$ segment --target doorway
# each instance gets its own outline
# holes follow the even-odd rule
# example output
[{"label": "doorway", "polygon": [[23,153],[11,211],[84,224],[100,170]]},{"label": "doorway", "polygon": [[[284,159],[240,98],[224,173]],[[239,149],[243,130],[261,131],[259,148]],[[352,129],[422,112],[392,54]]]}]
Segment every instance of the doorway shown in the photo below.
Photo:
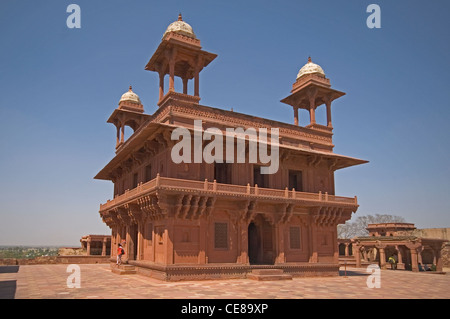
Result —
[{"label": "doorway", "polygon": [[273,226],[269,223],[260,216],[250,223],[248,227],[248,252],[249,260],[250,264],[274,264],[275,253],[274,248],[274,242],[273,238],[274,234],[273,230]]}]

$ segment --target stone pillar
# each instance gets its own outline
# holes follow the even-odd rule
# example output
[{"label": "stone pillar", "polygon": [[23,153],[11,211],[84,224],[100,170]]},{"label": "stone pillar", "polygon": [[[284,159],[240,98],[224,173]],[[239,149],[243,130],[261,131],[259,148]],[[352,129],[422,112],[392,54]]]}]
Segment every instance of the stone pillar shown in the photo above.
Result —
[{"label": "stone pillar", "polygon": [[396,244],[395,248],[397,252],[397,259],[398,257],[397,264],[397,269],[405,270],[405,264],[403,262],[403,258],[401,248],[397,245]]},{"label": "stone pillar", "polygon": [[167,265],[172,264],[174,263],[174,259],[173,257],[174,253],[173,244],[173,227],[174,229],[173,223],[174,225],[173,219],[169,219],[168,221],[167,219],[166,227],[164,233],[165,254],[165,261]]},{"label": "stone pillar", "polygon": [[206,264],[207,262],[207,257],[206,259],[207,253],[207,247],[208,239],[207,234],[208,222],[207,224],[205,217],[200,220],[199,241],[199,250],[198,263],[201,264]]},{"label": "stone pillar", "polygon": [[195,74],[194,83],[194,96],[199,96],[199,71],[197,70]]},{"label": "stone pillar", "polygon": [[120,143],[120,126],[118,125],[116,126],[117,130],[116,143],[116,147],[118,147]]},{"label": "stone pillar", "polygon": [[126,260],[131,260],[133,259],[131,246],[132,244],[132,242],[131,237],[132,239],[131,232],[131,225],[126,225],[126,229],[125,242],[126,240],[125,249],[125,254]]},{"label": "stone pillar", "polygon": [[444,247],[444,243],[439,249],[438,247],[435,251],[436,265],[436,271],[438,271],[442,272],[443,270],[442,250]]},{"label": "stone pillar", "polygon": [[275,227],[276,237],[275,243],[278,243],[277,248],[277,256],[275,262],[277,264],[282,264],[286,262],[285,251],[285,240],[284,242],[285,225],[280,223]]},{"label": "stone pillar", "polygon": [[310,124],[316,124],[315,115],[315,110],[314,106],[310,106],[309,112],[310,114]]},{"label": "stone pillar", "polygon": [[332,128],[331,113],[331,100],[329,100],[326,102],[327,118],[327,126],[330,128]]},{"label": "stone pillar", "polygon": [[316,230],[317,226],[313,223],[312,222],[310,229],[310,239],[311,245],[310,258],[309,262],[312,263],[317,263],[318,261],[318,256],[317,241],[317,237]]},{"label": "stone pillar", "polygon": [[419,271],[418,264],[418,256],[416,248],[412,247],[414,248],[410,248],[411,256],[411,261],[412,271],[417,272]]},{"label": "stone pillar", "polygon": [[169,61],[169,90],[170,92],[174,91],[174,81],[175,63],[175,59],[172,55],[172,57]]},{"label": "stone pillar", "polygon": [[198,56],[197,59],[194,71],[195,76],[194,81],[194,96],[199,96],[199,75],[202,63],[203,63],[203,58],[200,56]]},{"label": "stone pillar", "polygon": [[183,93],[186,94],[188,93],[188,79],[186,78],[184,78],[182,79],[183,83]]},{"label": "stone pillar", "polygon": [[106,256],[106,250],[107,238],[105,238],[107,237],[103,238],[102,245],[102,256]]},{"label": "stone pillar", "polygon": [[164,78],[165,74],[163,72],[159,72],[159,81],[160,79],[159,86],[159,101],[161,101],[164,96]]},{"label": "stone pillar", "polygon": [[294,107],[294,124],[298,126],[299,124],[298,108],[296,107]]},{"label": "stone pillar", "polygon": [[310,124],[314,124],[316,123],[315,116],[315,109],[316,105],[315,104],[315,100],[317,93],[317,88],[310,88],[307,93],[308,94],[309,102],[310,123]]},{"label": "stone pillar", "polygon": [[137,245],[137,253],[136,260],[142,260],[143,258],[144,239],[145,223],[143,222],[139,222],[137,228],[138,226]]},{"label": "stone pillar", "polygon": [[380,266],[381,269],[386,269],[386,261],[385,248],[383,247],[378,248],[379,250]]},{"label": "stone pillar", "polygon": [[361,247],[359,245],[355,244],[353,244],[352,251],[354,253],[356,264],[355,266],[358,268],[362,267],[361,266],[361,250],[360,252]]},{"label": "stone pillar", "polygon": [[89,236],[87,239],[87,254],[88,256],[91,255],[91,239]]},{"label": "stone pillar", "polygon": [[418,259],[418,263],[422,264],[423,267],[422,255],[423,249],[424,249],[423,246],[421,246],[417,248]]},{"label": "stone pillar", "polygon": [[345,247],[345,256],[348,257],[349,255],[349,243],[344,243]]}]

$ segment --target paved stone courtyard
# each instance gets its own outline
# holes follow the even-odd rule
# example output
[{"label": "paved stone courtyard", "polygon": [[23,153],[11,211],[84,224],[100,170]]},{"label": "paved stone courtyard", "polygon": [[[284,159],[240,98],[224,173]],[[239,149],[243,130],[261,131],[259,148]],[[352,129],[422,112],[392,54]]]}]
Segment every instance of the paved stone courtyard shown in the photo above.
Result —
[{"label": "paved stone courtyard", "polygon": [[427,299],[435,298],[444,299],[450,298],[450,274],[415,273],[406,271],[381,270],[381,288],[368,288],[366,282],[369,275],[364,268],[347,270],[347,274],[345,278],[343,268],[339,277],[317,278],[296,278],[292,280],[278,281],[257,281],[246,279],[210,281],[164,282],[139,275],[116,275],[111,272],[109,264],[80,264],[81,277],[81,288],[67,288],[67,277],[72,274],[66,270],[68,265],[61,264],[45,265],[0,266],[0,299],[132,299],[204,299],[299,299],[303,298],[324,299],[344,298],[349,299],[365,299],[369,298],[392,299],[404,298]]}]

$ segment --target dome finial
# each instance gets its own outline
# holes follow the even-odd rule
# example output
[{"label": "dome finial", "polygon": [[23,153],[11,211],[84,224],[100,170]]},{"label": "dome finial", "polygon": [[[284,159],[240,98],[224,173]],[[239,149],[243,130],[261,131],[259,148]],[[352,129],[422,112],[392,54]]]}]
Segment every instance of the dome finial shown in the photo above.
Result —
[{"label": "dome finial", "polygon": [[179,12],[178,21],[183,21],[182,18],[182,14],[180,13]]},{"label": "dome finial", "polygon": [[129,92],[133,91],[132,90],[132,86],[130,84],[129,88]]},{"label": "dome finial", "polygon": [[312,61],[310,55],[308,58],[308,63],[311,63]]}]

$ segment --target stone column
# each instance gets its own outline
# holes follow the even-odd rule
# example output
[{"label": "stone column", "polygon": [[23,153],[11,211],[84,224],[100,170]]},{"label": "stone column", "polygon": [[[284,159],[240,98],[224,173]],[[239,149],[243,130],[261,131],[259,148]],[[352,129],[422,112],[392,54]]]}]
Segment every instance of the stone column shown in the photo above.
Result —
[{"label": "stone column", "polygon": [[310,232],[311,250],[310,254],[310,258],[309,262],[312,263],[317,263],[318,261],[318,256],[317,241],[317,237],[316,230],[317,226],[313,223],[311,225]]},{"label": "stone column", "polygon": [[102,256],[106,256],[106,248],[107,238],[103,238],[102,245]]},{"label": "stone column", "polygon": [[143,258],[144,239],[143,235],[144,231],[145,223],[146,222],[140,221],[137,227],[138,227],[137,244],[137,253],[136,260],[142,260]]},{"label": "stone column", "polygon": [[403,258],[401,250],[399,246],[397,245],[396,244],[395,248],[397,252],[397,258],[398,256],[397,265],[397,269],[401,269],[404,270],[405,268],[405,264],[403,262]]},{"label": "stone column", "polygon": [[418,256],[416,248],[410,248],[411,256],[411,261],[412,271],[417,272],[419,271],[418,264]]},{"label": "stone column", "polygon": [[441,247],[436,249],[435,251],[436,265],[436,271],[438,271],[442,272],[443,270],[442,250],[444,247],[445,243],[443,243]]},{"label": "stone column", "polygon": [[332,128],[331,113],[331,100],[329,100],[326,102],[327,116],[327,126],[330,128]]},{"label": "stone column", "polygon": [[307,93],[308,94],[309,102],[310,123],[310,124],[314,124],[316,123],[315,116],[315,100],[317,93],[317,88],[310,88]]},{"label": "stone column", "polygon": [[354,253],[356,264],[355,266],[358,268],[362,267],[361,266],[361,250],[360,252],[361,247],[360,245],[354,244],[352,246],[352,252]]},{"label": "stone column", "polygon": [[164,96],[164,78],[165,74],[163,72],[159,72],[159,81],[160,79],[159,86],[159,101],[161,101]]},{"label": "stone column", "polygon": [[378,248],[379,250],[380,266],[381,269],[386,269],[386,261],[385,248],[383,247]]},{"label": "stone column", "polygon": [[310,114],[310,124],[316,124],[315,115],[315,110],[314,106],[310,106],[309,112]]},{"label": "stone column", "polygon": [[172,55],[172,57],[169,61],[169,90],[170,92],[174,91],[174,81],[175,59]]},{"label": "stone column", "polygon": [[199,96],[199,75],[203,59],[201,56],[198,56],[197,59],[194,72],[195,76],[194,81],[194,96]]},{"label": "stone column", "polygon": [[299,124],[298,108],[296,107],[294,107],[294,124],[298,126]]},{"label": "stone column", "polygon": [[421,246],[417,248],[418,259],[418,263],[422,264],[423,267],[422,255],[423,249],[424,249],[423,246]]},{"label": "stone column", "polygon": [[116,143],[116,147],[118,147],[120,143],[120,126],[118,125],[116,126],[117,130]]},{"label": "stone column", "polygon": [[166,226],[163,237],[164,235],[165,255],[165,261],[167,265],[172,264],[174,263],[174,259],[173,240],[173,227],[174,229],[173,223],[174,225],[173,219],[168,219],[170,220],[167,220]]},{"label": "stone column", "polygon": [[286,262],[285,251],[285,240],[284,242],[285,225],[280,223],[281,224],[279,224],[275,226],[276,238],[275,243],[278,243],[277,248],[277,256],[275,262],[277,264],[282,264]]},{"label": "stone column", "polygon": [[186,94],[188,93],[188,79],[186,78],[184,78],[182,79],[183,83],[183,93]]},{"label": "stone column", "polygon": [[199,236],[199,250],[198,263],[201,264],[205,264],[207,263],[206,256],[206,249],[208,240],[207,235],[207,230],[208,224],[205,217],[204,219],[204,217],[200,219]]},{"label": "stone column", "polygon": [[125,229],[126,229],[125,242],[126,240],[125,249],[125,254],[126,260],[132,260],[132,251],[131,247],[132,243],[131,237],[132,239],[131,232],[131,226],[132,225],[128,224]]},{"label": "stone column", "polygon": [[89,236],[87,239],[87,254],[88,256],[91,255],[91,239]]}]

